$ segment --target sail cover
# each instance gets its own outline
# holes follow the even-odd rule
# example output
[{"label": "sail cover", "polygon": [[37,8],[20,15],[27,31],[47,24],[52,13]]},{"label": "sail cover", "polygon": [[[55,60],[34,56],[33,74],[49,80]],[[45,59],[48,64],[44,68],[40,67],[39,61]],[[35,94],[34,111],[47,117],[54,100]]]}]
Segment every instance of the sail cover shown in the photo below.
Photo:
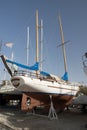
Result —
[{"label": "sail cover", "polygon": [[50,76],[50,74],[46,72],[42,71],[40,71],[40,75],[41,74],[45,76]]},{"label": "sail cover", "polygon": [[66,81],[68,81],[68,72],[65,72],[63,76],[61,78]]},{"label": "sail cover", "polygon": [[10,60],[6,59],[6,62],[17,65],[17,66],[25,69],[34,70],[36,71],[39,70],[39,63],[37,61],[33,66],[29,66],[15,62]]}]

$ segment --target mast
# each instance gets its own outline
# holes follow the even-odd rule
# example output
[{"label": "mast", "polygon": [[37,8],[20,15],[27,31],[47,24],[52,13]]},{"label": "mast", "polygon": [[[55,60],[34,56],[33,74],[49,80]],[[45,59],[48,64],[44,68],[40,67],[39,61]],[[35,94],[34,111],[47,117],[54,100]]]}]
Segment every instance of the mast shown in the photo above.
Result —
[{"label": "mast", "polygon": [[40,71],[42,71],[42,67],[43,57],[43,20],[41,18],[41,26],[40,24],[41,32],[41,39],[40,44],[41,42],[40,46],[41,44],[41,49],[40,52],[41,50],[40,56],[41,54],[40,59]]},{"label": "mast", "polygon": [[[38,10],[36,10],[36,62],[39,62],[39,51],[38,38]],[[37,69],[36,74],[38,76],[39,71]]]},{"label": "mast", "polygon": [[67,72],[67,66],[66,57],[66,53],[64,43],[65,43],[64,38],[62,26],[60,15],[59,14],[58,20],[59,18],[60,31],[62,44],[63,56],[64,60],[64,64],[65,72]]},{"label": "mast", "polygon": [[27,65],[29,65],[29,27],[27,27]]},{"label": "mast", "polygon": [[39,60],[39,53],[38,40],[38,10],[36,10],[36,62],[40,61]]}]

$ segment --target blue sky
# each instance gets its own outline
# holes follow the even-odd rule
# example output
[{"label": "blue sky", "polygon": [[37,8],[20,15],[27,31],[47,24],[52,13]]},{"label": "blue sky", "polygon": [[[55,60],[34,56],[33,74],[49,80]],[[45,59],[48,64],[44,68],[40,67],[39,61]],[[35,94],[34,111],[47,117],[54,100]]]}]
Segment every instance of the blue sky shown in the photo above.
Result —
[{"label": "blue sky", "polygon": [[[87,84],[87,76],[84,74],[83,69],[82,60],[82,56],[87,50],[87,0],[0,0],[0,39],[3,43],[3,44],[7,42],[11,42],[14,44],[12,49],[9,48],[5,46],[2,46],[1,54],[5,54],[6,56],[10,58],[13,50],[14,54],[14,60],[20,63],[22,63],[26,64],[26,54],[27,34],[27,28],[29,25],[30,31],[30,39],[29,60],[29,65],[33,65],[35,62],[35,57],[36,39],[35,32],[36,34],[35,25],[35,15],[36,9],[38,9],[39,17],[39,24],[40,26],[40,21],[42,18],[43,22],[44,40],[43,46],[43,54],[44,52],[43,60],[44,58],[43,66],[43,70],[48,72],[49,73],[55,74],[61,77],[64,73],[64,65],[63,60],[62,49],[61,47],[57,48],[57,47],[61,42],[59,26],[58,19],[58,14],[60,13],[62,21],[64,35],[65,41],[70,40],[70,44],[66,44],[67,63],[68,65],[69,80],[73,82],[83,82]],[[0,76],[1,74],[0,79],[3,79],[3,74],[4,76],[3,70],[4,68],[2,63],[0,59]]]}]

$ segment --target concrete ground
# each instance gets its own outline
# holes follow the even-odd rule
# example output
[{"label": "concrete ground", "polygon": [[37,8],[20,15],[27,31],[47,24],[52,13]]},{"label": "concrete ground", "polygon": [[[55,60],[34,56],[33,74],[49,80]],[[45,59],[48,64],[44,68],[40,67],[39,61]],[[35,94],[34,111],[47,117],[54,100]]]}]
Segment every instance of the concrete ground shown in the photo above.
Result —
[{"label": "concrete ground", "polygon": [[8,109],[4,109],[0,108],[0,130],[87,130],[87,113],[83,113],[79,111],[75,110],[65,111],[61,113],[58,114],[58,119],[50,120],[47,116],[35,115],[34,115],[30,113],[26,113],[19,110]]}]

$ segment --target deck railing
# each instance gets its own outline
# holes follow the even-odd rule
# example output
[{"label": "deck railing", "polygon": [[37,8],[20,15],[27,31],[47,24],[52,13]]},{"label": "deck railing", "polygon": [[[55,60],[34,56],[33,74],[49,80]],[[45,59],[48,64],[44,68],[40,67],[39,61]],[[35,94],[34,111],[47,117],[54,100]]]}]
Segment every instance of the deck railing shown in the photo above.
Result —
[{"label": "deck railing", "polygon": [[40,72],[37,73],[23,70],[19,70],[17,71],[12,75],[15,76],[22,76],[34,78],[42,80],[44,80],[52,82],[56,81],[56,79],[50,76],[46,76],[39,73]]}]

